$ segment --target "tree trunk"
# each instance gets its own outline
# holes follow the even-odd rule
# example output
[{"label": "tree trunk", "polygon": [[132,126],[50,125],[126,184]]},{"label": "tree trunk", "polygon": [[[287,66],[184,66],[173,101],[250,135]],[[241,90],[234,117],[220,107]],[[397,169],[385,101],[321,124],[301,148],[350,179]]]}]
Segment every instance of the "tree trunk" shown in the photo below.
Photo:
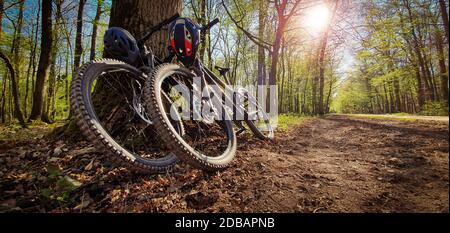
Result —
[{"label": "tree trunk", "polygon": [[398,79],[394,77],[393,83],[395,96],[395,111],[397,112],[401,112],[401,97],[400,88],[400,84]]},{"label": "tree trunk", "polygon": [[[319,90],[318,111],[319,115],[323,115],[325,114],[324,109],[324,85],[325,61],[326,51],[329,33],[331,29],[331,25],[334,20],[339,5],[339,1],[334,1],[334,6],[332,11],[332,15],[329,19],[325,30],[320,44],[319,65]],[[328,1],[328,5],[332,5],[331,4],[332,1]]]},{"label": "tree trunk", "polygon": [[19,9],[16,28],[14,35],[13,43],[11,49],[13,58],[12,62],[14,67],[15,72],[16,71],[15,75],[17,79],[17,81],[20,80],[20,73],[19,75],[21,59],[20,54],[22,43],[21,45],[22,39],[22,31],[23,23],[24,11],[24,7],[25,1],[21,1],[19,4]]},{"label": "tree trunk", "polygon": [[272,53],[271,67],[269,75],[269,85],[274,86],[277,84],[276,76],[277,74],[277,68],[279,57],[279,56],[283,34],[284,28],[285,28],[284,24],[285,23],[280,20],[276,33]]},{"label": "tree trunk", "polygon": [[31,87],[31,92],[33,92],[33,86],[34,86],[33,82],[33,78],[35,74],[35,65],[36,53],[38,41],[39,22],[40,16],[40,2],[38,8],[37,13],[38,11],[37,16],[35,23],[37,24],[34,24],[34,19],[32,22],[32,32],[31,34],[32,38],[30,38],[31,42],[30,55],[28,63],[28,65],[26,83],[26,87],[24,101],[24,116],[27,117],[27,109],[29,100],[29,94],[30,90],[29,85],[31,81],[32,89]]},{"label": "tree trunk", "polygon": [[81,58],[83,50],[82,44],[82,40],[83,20],[83,16],[84,8],[86,1],[87,0],[80,0],[79,2],[77,15],[76,32],[75,45],[74,58],[73,77],[74,77],[76,73],[76,69],[80,66]]},{"label": "tree trunk", "polygon": [[18,93],[18,90],[15,79],[15,71],[13,66],[11,63],[9,58],[4,54],[0,50],[0,58],[3,59],[6,65],[10,72],[11,84],[11,88],[14,101],[14,104],[15,114],[18,119],[20,124],[24,127],[26,127],[25,121],[21,111],[20,108]]},{"label": "tree trunk", "polygon": [[439,0],[440,9],[441,13],[441,15],[444,25],[445,32],[446,34],[447,42],[449,39],[449,20],[445,0]]},{"label": "tree trunk", "polygon": [[449,103],[448,98],[449,91],[448,88],[448,76],[445,58],[444,47],[443,49],[444,44],[443,39],[441,33],[437,27],[436,29],[435,36],[435,40],[436,48],[438,53],[439,73],[441,88],[441,96],[442,100],[446,102],[447,104]]},{"label": "tree trunk", "polygon": [[[200,0],[200,13],[199,18],[197,18],[198,23],[201,25],[208,23],[207,14],[206,15],[207,11],[206,2],[208,0]],[[208,41],[203,41],[203,46],[201,46],[199,52],[199,56],[201,61],[204,62],[204,57],[206,50],[206,46],[207,42]],[[208,32],[204,32],[207,33],[204,35],[202,35],[202,39],[205,40],[207,40],[208,37],[207,36]]]},{"label": "tree trunk", "polygon": [[50,65],[51,57],[51,49],[53,41],[52,34],[52,0],[42,0],[42,16],[41,25],[42,23],[41,46],[40,56],[36,80],[35,89],[33,95],[33,104],[31,113],[30,120],[35,120],[42,116],[44,94],[46,91],[46,82],[48,78],[49,74]]},{"label": "tree trunk", "polygon": [[57,63],[56,61],[58,52],[59,49],[57,45],[59,41],[60,36],[60,32],[59,28],[61,23],[62,15],[62,7],[64,0],[56,0],[56,9],[55,22],[53,30],[53,43],[52,47],[51,58],[50,75],[48,81],[48,88],[47,97],[44,101],[44,107],[42,115],[42,120],[48,123],[52,123],[53,121],[52,113],[55,111],[55,103],[57,83],[57,73],[56,69]]},{"label": "tree trunk", "polygon": [[281,113],[284,113],[284,93],[285,81],[286,71],[285,67],[286,53],[286,47],[284,39],[282,39],[281,54],[281,65],[280,63],[281,69],[281,75],[280,73],[281,81],[281,85],[278,86],[279,100],[279,110],[277,110]]},{"label": "tree trunk", "polygon": [[[4,123],[5,123],[5,112],[6,92],[6,72],[3,79],[3,81],[2,94],[0,98],[1,107],[0,108],[0,112],[1,122]],[[0,42],[1,40],[2,32],[3,26],[2,28],[3,22],[3,15],[4,11],[2,10],[0,10]],[[4,0],[0,0],[0,9],[3,9],[4,7]]]},{"label": "tree trunk", "polygon": [[287,93],[288,99],[287,105],[288,104],[287,110],[288,112],[292,112],[292,100],[293,80],[292,82],[293,76],[292,60],[288,58],[291,58],[290,54],[288,53],[287,65],[288,77],[288,89]]},{"label": "tree trunk", "polygon": [[98,0],[97,2],[97,6],[96,13],[95,17],[93,21],[93,26],[91,40],[90,56],[90,60],[94,60],[96,56],[96,46],[97,34],[98,26],[101,14],[102,14],[102,10],[103,0]]},{"label": "tree trunk", "polygon": [[387,93],[386,83],[383,83],[384,97],[384,113],[390,113],[390,105],[388,97],[388,91]]},{"label": "tree trunk", "polygon": [[403,0],[405,6],[408,12],[409,21],[411,25],[410,28],[413,39],[413,48],[417,58],[417,61],[421,71],[421,75],[423,79],[426,88],[425,92],[421,86],[424,95],[425,101],[430,100],[431,98],[430,88],[429,81],[429,76],[427,75],[427,71],[425,65],[424,59],[422,55],[421,47],[417,36],[415,27],[411,8],[409,4],[409,0]]},{"label": "tree trunk", "polygon": [[317,110],[319,115],[323,116],[324,114],[323,98],[324,96],[324,85],[325,61],[325,54],[327,45],[328,35],[328,29],[324,34],[322,40],[320,44],[320,49],[318,65],[319,67],[319,77],[318,75],[319,83],[319,91],[318,108]]},{"label": "tree trunk", "polygon": [[[172,16],[176,13],[181,13],[182,5],[182,0],[154,0],[150,1],[146,0],[113,0],[112,3],[111,13],[109,26],[121,27],[129,31],[134,36],[138,38],[142,36],[147,32],[149,28]],[[166,30],[162,30],[154,34],[151,39],[146,42],[146,45],[152,48],[153,52],[159,57],[167,56],[168,52],[168,34]]]},{"label": "tree trunk", "polygon": [[[12,59],[12,63],[14,70],[14,78],[11,79],[12,85],[12,87],[16,89],[17,95],[19,100],[20,98],[19,83],[21,75],[20,73],[21,69],[20,68],[21,58],[20,53],[22,46],[21,41],[22,43],[22,32],[24,12],[24,7],[25,1],[20,1],[19,4],[18,12],[17,21],[13,35],[13,39],[11,49]],[[17,113],[17,109],[13,112]],[[13,95],[14,97],[14,92]],[[15,116],[18,117],[20,116]]]},{"label": "tree trunk", "polygon": [[[281,3],[276,3],[279,1],[275,1],[275,4],[280,4],[276,6],[277,10],[278,20],[277,28],[275,34],[275,38],[272,49],[271,54],[271,64],[268,83],[269,85],[266,100],[266,111],[269,112],[271,111],[270,106],[272,106],[272,101],[276,101],[277,98],[274,98],[274,96],[270,96],[271,92],[270,89],[276,87],[277,83],[277,69],[281,44],[284,33],[286,23],[286,19],[284,15],[286,6],[287,4],[287,0],[282,0]],[[275,95],[277,94],[275,88]]]},{"label": "tree trunk", "polygon": [[[333,85],[333,81],[331,77],[330,79],[330,83],[328,92],[326,102],[325,109],[326,107],[326,113],[329,113],[330,111],[330,106],[331,96]],[[373,113],[373,107],[371,107],[371,112],[368,113]]]},{"label": "tree trunk", "polygon": [[3,9],[1,10],[0,11],[0,40],[1,42],[2,28],[3,30],[2,24],[3,26],[3,18],[4,10],[3,12],[4,4],[4,0],[0,0],[0,9]]},{"label": "tree trunk", "polygon": [[6,85],[7,87],[6,76],[7,76],[5,72],[4,78],[5,77],[3,80],[3,84],[1,100],[1,107],[0,112],[1,110],[1,123],[3,123],[3,125],[6,121],[5,116],[6,116],[5,112],[6,98]]},{"label": "tree trunk", "polygon": [[[265,85],[266,74],[265,67],[265,51],[263,46],[259,45],[258,48],[258,61],[257,74],[258,80],[257,82],[258,86]],[[258,37],[263,39],[265,30],[266,24],[266,18],[267,10],[265,6],[265,1],[259,1],[258,20],[259,24],[258,29]]]},{"label": "tree trunk", "polygon": [[[258,100],[263,100],[265,95],[265,90],[264,86],[266,85],[266,61],[265,50],[263,46],[259,45],[258,46],[258,53],[257,76],[257,96]],[[264,38],[264,36],[266,25],[266,13],[267,15],[266,2],[264,1],[259,1],[258,18],[258,37],[260,38]],[[266,109],[266,105],[265,107],[266,102],[264,101],[259,101],[262,106],[260,106],[264,109]]]}]

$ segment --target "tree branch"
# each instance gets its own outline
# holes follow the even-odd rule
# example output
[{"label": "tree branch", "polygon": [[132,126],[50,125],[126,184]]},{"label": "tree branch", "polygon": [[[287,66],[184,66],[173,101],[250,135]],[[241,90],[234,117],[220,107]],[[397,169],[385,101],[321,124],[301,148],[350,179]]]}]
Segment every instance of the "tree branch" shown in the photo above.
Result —
[{"label": "tree branch", "polygon": [[260,46],[269,51],[271,51],[271,48],[272,44],[268,43],[257,37],[253,35],[242,27],[239,24],[233,17],[226,6],[223,0],[221,0],[223,6],[227,14],[235,25],[239,29],[253,42],[259,46]]}]

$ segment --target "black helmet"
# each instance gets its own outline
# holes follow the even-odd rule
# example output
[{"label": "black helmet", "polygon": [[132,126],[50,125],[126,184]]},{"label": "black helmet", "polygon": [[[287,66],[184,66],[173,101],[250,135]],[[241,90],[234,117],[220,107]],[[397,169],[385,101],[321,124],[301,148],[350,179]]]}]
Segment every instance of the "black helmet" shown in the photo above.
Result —
[{"label": "black helmet", "polygon": [[104,40],[105,52],[107,56],[113,58],[132,64],[136,63],[140,55],[139,49],[136,41],[134,37],[126,30],[122,28],[116,27],[110,27],[105,33]]},{"label": "black helmet", "polygon": [[196,53],[200,43],[200,28],[198,24],[194,23],[191,19],[187,18],[179,18],[170,25],[169,35],[170,43],[171,47],[177,56],[180,61],[186,66],[192,65],[195,60]]}]

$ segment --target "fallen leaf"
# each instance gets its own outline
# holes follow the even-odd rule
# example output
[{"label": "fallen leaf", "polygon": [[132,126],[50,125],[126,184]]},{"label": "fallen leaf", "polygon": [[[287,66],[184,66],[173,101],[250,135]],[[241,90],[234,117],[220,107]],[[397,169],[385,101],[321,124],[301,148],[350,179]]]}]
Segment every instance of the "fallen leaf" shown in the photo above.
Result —
[{"label": "fallen leaf", "polygon": [[3,202],[2,202],[1,206],[8,207],[6,208],[11,208],[16,207],[16,200],[14,199],[10,199],[8,200],[7,200]]},{"label": "fallen leaf", "polygon": [[58,161],[61,159],[56,157],[52,157],[48,159],[48,162],[53,162],[53,163]]},{"label": "fallen leaf", "polygon": [[63,151],[62,151],[61,147],[56,147],[58,148],[55,148],[53,152],[53,156],[60,156],[61,155]]},{"label": "fallen leaf", "polygon": [[79,187],[83,184],[81,183],[80,182],[73,179],[68,176],[64,176],[64,179],[68,182],[75,187]]},{"label": "fallen leaf", "polygon": [[86,165],[84,169],[86,171],[88,171],[92,169],[93,168],[94,160],[95,159],[92,159],[89,164]]},{"label": "fallen leaf", "polygon": [[205,194],[201,192],[197,192],[186,196],[185,200],[186,200],[188,206],[192,208],[199,209],[203,209],[208,207],[214,204],[219,198],[219,194],[215,192],[213,193]]},{"label": "fallen leaf", "polygon": [[39,157],[40,153],[36,151],[32,153],[32,157],[35,158]]},{"label": "fallen leaf", "polygon": [[88,154],[97,152],[97,149],[94,147],[87,147],[80,149],[76,150],[72,150],[69,154],[74,157],[85,154]]},{"label": "fallen leaf", "polygon": [[81,203],[73,208],[75,209],[73,210],[81,210],[85,208],[90,204],[93,202],[92,197],[91,199],[89,195],[87,195],[83,197]]}]

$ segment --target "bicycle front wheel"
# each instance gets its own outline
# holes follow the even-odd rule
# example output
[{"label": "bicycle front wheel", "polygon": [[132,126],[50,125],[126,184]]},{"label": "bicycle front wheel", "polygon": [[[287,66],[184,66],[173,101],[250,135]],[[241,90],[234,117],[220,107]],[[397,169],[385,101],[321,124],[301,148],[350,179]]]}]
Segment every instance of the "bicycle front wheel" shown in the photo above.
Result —
[{"label": "bicycle front wheel", "polygon": [[258,138],[264,140],[272,140],[274,137],[274,130],[272,125],[270,121],[270,117],[265,110],[259,103],[256,98],[252,95],[245,89],[241,89],[238,91],[239,95],[243,96],[244,102],[244,109],[245,107],[244,116],[244,120],[247,125],[254,135]]},{"label": "bicycle front wheel", "polygon": [[[155,69],[151,77],[147,81],[144,90],[144,94],[146,102],[149,108],[149,112],[161,138],[182,160],[195,167],[206,170],[213,171],[225,168],[229,165],[235,155],[237,142],[231,119],[226,117],[222,119],[213,120],[202,118],[198,119],[194,119],[190,107],[192,101],[194,89],[192,82],[194,75],[187,69],[176,64],[164,64]],[[170,122],[174,120],[173,113],[176,112],[185,117],[177,120],[183,122],[182,124],[185,128],[185,135],[180,135]],[[173,104],[169,107],[163,103],[168,97]],[[184,107],[188,114],[187,119],[184,111],[181,113],[178,111]]]},{"label": "bicycle front wheel", "polygon": [[[97,146],[115,155],[111,158],[132,170],[146,173],[151,172],[164,172],[172,168],[178,159],[171,151],[161,145],[157,138],[157,134],[147,114],[147,110],[141,100],[142,87],[147,77],[140,71],[134,67],[123,62],[111,59],[102,59],[87,63],[80,68],[71,85],[71,109],[77,124],[83,134]],[[176,125],[172,126],[178,133],[183,134],[184,129],[180,122],[176,122]]]}]

